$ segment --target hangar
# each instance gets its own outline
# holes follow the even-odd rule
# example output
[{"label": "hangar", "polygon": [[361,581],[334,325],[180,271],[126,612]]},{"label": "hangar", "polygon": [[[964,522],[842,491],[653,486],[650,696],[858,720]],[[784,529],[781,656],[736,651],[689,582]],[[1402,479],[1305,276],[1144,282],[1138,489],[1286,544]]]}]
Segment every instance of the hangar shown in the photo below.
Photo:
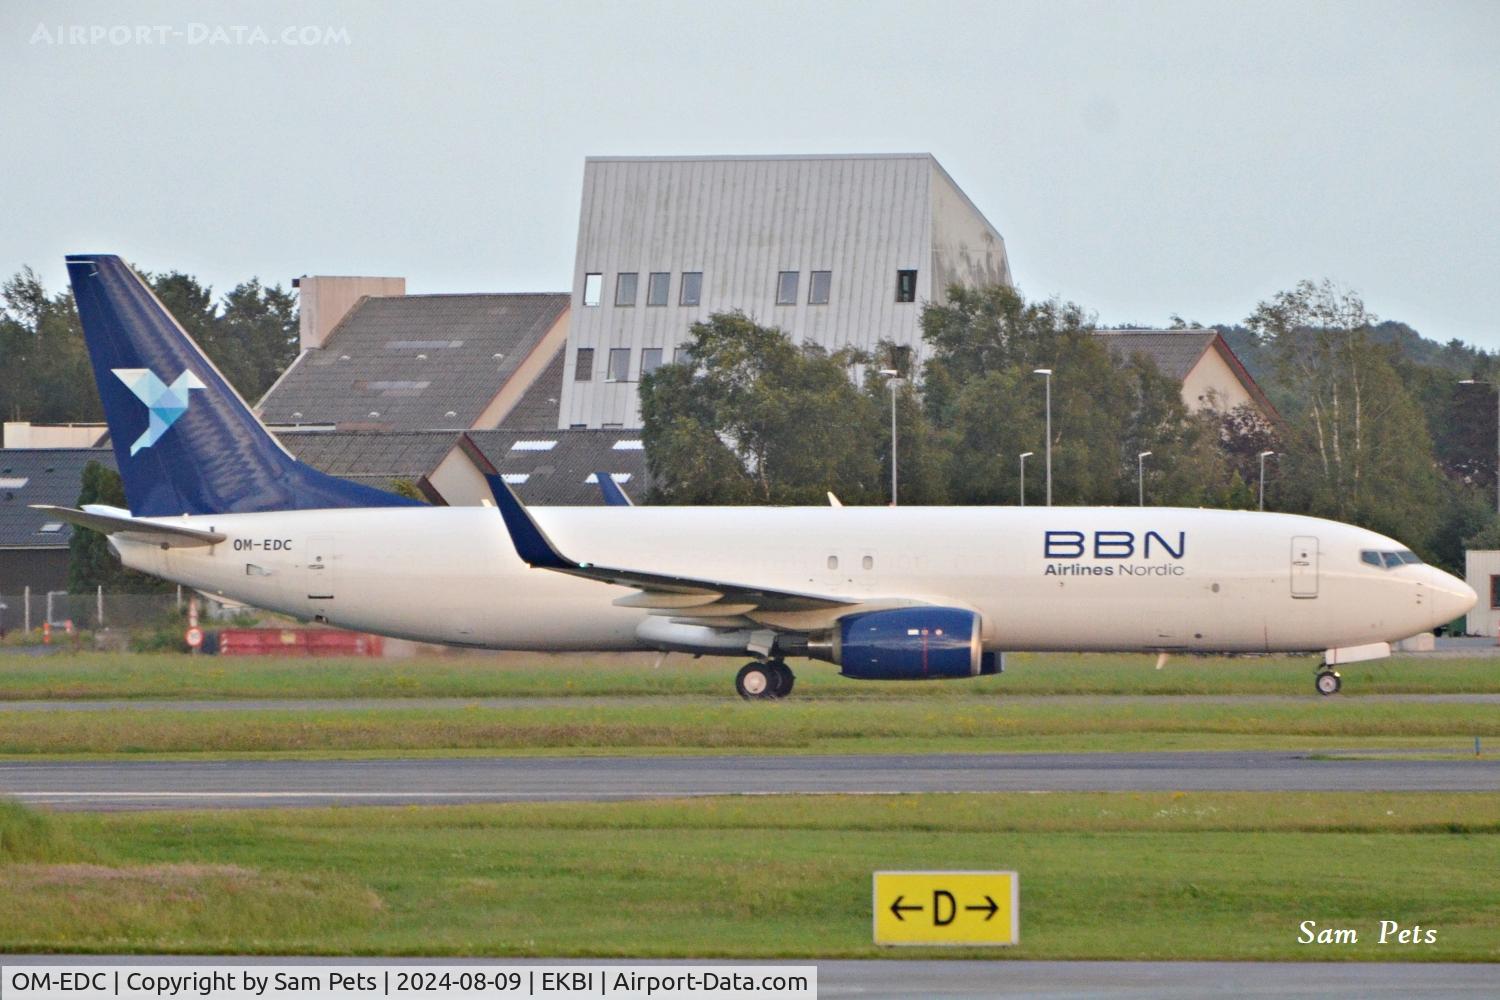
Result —
[{"label": "hangar", "polygon": [[717,312],[740,310],[756,321],[785,330],[795,342],[873,350],[882,340],[907,348],[921,362],[920,311],[923,302],[943,302],[949,285],[1011,284],[1011,273],[1003,238],[930,153],[876,155],[594,157],[586,158],[571,299],[573,312],[558,428],[640,427],[637,384],[642,373],[673,359],[693,323]]}]

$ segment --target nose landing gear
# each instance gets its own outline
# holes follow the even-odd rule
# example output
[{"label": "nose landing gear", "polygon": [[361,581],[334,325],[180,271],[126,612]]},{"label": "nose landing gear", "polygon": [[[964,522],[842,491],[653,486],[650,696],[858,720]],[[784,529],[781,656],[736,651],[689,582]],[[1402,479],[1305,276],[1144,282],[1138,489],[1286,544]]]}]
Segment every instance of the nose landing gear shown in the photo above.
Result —
[{"label": "nose landing gear", "polygon": [[1325,665],[1316,675],[1315,683],[1316,689],[1320,695],[1330,696],[1339,692],[1341,688],[1341,678],[1338,672],[1328,668]]},{"label": "nose landing gear", "polygon": [[742,667],[736,678],[736,690],[742,698],[775,700],[788,696],[793,689],[795,678],[789,667],[780,658],[763,661],[753,661]]}]

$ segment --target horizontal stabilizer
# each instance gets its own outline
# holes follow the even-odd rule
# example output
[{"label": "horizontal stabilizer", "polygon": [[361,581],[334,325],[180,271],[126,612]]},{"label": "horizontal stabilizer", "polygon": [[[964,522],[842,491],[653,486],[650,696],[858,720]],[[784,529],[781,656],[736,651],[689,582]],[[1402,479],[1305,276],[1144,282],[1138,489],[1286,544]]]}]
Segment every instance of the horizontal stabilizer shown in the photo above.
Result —
[{"label": "horizontal stabilizer", "polygon": [[147,540],[169,547],[209,546],[225,541],[227,536],[217,532],[138,519],[122,513],[114,514],[50,505],[30,505],[34,509],[48,512],[64,521],[107,534],[122,534]]}]

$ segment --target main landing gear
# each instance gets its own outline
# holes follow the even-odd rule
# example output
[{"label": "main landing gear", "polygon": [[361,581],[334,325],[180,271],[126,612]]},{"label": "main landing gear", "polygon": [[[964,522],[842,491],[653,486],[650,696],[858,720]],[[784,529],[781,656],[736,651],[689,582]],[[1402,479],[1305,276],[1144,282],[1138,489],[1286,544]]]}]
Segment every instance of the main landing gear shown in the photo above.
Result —
[{"label": "main landing gear", "polygon": [[780,659],[753,661],[742,667],[736,678],[736,689],[741,697],[747,699],[780,699],[790,694],[794,686],[795,678],[789,667]]},{"label": "main landing gear", "polygon": [[1315,685],[1319,695],[1330,696],[1339,692],[1341,688],[1341,679],[1340,674],[1324,665],[1316,675]]}]

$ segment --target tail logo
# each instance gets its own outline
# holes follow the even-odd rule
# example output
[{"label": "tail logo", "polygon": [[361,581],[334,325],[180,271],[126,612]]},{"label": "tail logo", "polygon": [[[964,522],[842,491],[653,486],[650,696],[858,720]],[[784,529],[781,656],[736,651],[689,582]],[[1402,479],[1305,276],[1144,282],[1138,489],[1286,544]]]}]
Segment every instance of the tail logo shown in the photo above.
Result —
[{"label": "tail logo", "polygon": [[148,369],[112,369],[113,373],[146,405],[150,414],[148,428],[130,447],[130,456],[155,444],[165,433],[189,408],[190,390],[203,390],[207,386],[190,371],[183,371],[170,386],[162,382],[158,376]]}]

